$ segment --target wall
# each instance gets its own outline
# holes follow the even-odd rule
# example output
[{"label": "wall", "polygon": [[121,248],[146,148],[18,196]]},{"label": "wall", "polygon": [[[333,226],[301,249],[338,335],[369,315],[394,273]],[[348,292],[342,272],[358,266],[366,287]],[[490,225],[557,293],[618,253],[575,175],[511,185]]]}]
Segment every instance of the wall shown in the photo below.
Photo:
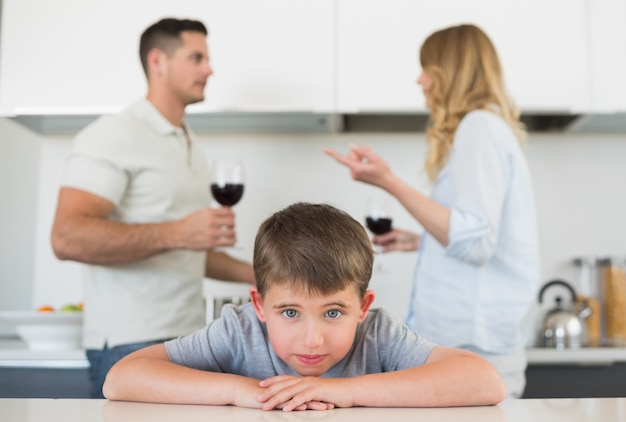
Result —
[{"label": "wall", "polygon": [[[213,156],[240,156],[246,165],[246,185],[243,200],[234,208],[237,214],[239,245],[231,253],[243,259],[251,259],[253,242],[258,225],[274,211],[296,201],[329,202],[340,206],[360,220],[364,218],[367,194],[371,192],[377,192],[373,188],[352,182],[347,172],[320,150],[327,145],[344,151],[351,142],[371,143],[394,160],[398,157],[417,157],[403,163],[398,169],[407,180],[414,179],[419,170],[416,165],[423,153],[423,143],[414,136],[393,136],[391,142],[386,135],[369,136],[331,135],[207,135],[200,138],[208,159]],[[33,307],[49,302],[56,306],[81,299],[81,289],[79,279],[79,265],[71,262],[60,262],[53,256],[49,242],[49,235],[56,203],[56,197],[64,159],[70,148],[69,137],[44,137],[40,164],[41,172],[37,221],[37,243],[35,251],[35,289],[33,297]],[[407,280],[411,271],[414,254],[384,257],[383,271],[376,275],[376,283],[385,288],[379,289],[379,303],[406,305],[402,299],[406,296]],[[412,226],[409,217],[398,207],[396,220],[399,226]],[[246,287],[237,289],[238,293],[247,291]],[[217,283],[221,286],[227,283]]]},{"label": "wall", "polygon": [[[40,138],[15,123],[5,119],[0,119],[0,193],[2,197],[2,205],[0,209],[0,310],[12,310],[27,309],[31,303],[34,267],[33,253],[35,245],[35,219],[38,202],[38,172]],[[0,333],[8,328],[0,321]]]},{"label": "wall", "polygon": [[[626,254],[626,197],[623,193],[623,182],[626,178],[626,167],[622,164],[626,153],[626,141],[623,135],[598,135],[546,134],[532,133],[526,150],[535,185],[539,216],[543,266],[543,282],[556,277],[568,279],[578,286],[578,271],[571,263],[573,256],[590,255]],[[209,160],[211,156],[239,156],[245,161],[247,177],[244,198],[235,208],[238,220],[239,245],[231,253],[250,260],[255,232],[261,221],[274,211],[296,201],[330,202],[346,210],[359,220],[363,219],[366,199],[375,189],[350,180],[348,171],[320,152],[326,146],[346,151],[350,143],[369,144],[391,162],[399,174],[417,188],[427,188],[420,170],[425,148],[423,134],[381,134],[201,135],[201,141]],[[49,236],[63,161],[70,147],[70,138],[65,136],[48,136],[42,140],[34,258],[35,264],[33,306],[45,303],[59,304],[82,299],[77,264],[57,261],[50,250]],[[415,254],[384,255],[381,271],[375,272],[371,287],[377,291],[377,304],[388,308],[399,315],[405,315]],[[397,206],[395,226],[419,229],[406,213]],[[232,291],[228,283],[211,283],[208,290]],[[236,294],[246,293],[247,288],[239,285]]]}]

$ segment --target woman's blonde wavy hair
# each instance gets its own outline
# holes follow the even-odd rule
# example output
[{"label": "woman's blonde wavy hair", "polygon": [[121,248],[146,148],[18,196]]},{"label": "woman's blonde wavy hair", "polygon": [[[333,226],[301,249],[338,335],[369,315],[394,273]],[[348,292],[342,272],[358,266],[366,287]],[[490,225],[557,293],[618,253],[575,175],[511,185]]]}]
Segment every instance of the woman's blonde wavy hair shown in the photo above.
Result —
[{"label": "woman's blonde wavy hair", "polygon": [[495,48],[485,33],[479,27],[469,24],[465,24],[440,30],[430,35],[423,43],[420,50],[420,61],[423,70],[433,81],[430,91],[430,117],[427,130],[428,153],[425,165],[426,174],[433,182],[447,161],[455,132],[462,118],[471,111],[480,109],[494,112],[503,118],[512,128],[521,142],[526,138],[526,132],[519,119],[521,115],[506,91],[504,84],[501,65]]}]

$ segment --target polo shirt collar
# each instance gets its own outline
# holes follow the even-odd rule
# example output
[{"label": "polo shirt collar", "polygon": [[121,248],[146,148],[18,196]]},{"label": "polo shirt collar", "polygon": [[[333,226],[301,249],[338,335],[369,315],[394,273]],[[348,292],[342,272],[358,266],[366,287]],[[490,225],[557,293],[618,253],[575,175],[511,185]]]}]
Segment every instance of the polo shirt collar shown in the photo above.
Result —
[{"label": "polo shirt collar", "polygon": [[[142,98],[134,103],[131,107],[134,114],[141,119],[145,121],[156,131],[162,134],[171,134],[180,132],[184,129],[175,126],[170,123],[158,110],[151,102],[144,98]],[[186,122],[182,122],[186,129],[187,127]]]}]

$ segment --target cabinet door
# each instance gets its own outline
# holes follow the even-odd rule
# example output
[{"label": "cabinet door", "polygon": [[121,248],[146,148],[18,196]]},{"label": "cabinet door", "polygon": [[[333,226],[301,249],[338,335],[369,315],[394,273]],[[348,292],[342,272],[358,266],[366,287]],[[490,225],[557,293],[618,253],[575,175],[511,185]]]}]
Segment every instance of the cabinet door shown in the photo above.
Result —
[{"label": "cabinet door", "polygon": [[90,1],[76,0],[3,0],[0,72],[0,114],[70,114],[99,113],[117,110],[145,94],[146,84],[137,53],[140,34],[148,25],[164,16],[187,17],[202,20],[209,29],[209,51],[215,72],[207,86],[205,102],[191,107],[191,111],[251,110],[255,111],[278,110],[329,110],[333,105],[333,45],[334,39],[333,0],[310,0],[294,2],[289,0],[213,0],[209,1],[187,0]]},{"label": "cabinet door", "polygon": [[591,74],[592,98],[591,110],[597,112],[626,112],[626,25],[623,24],[626,17],[626,0],[606,0],[602,1],[588,0],[590,13],[591,43]]},{"label": "cabinet door", "polygon": [[424,39],[435,30],[462,23],[473,23],[483,28],[493,41],[502,61],[506,83],[517,104],[525,111],[577,111],[588,107],[590,94],[585,0],[561,0],[516,2],[496,0],[442,0],[435,2],[420,2],[412,0],[340,0],[338,4],[338,106],[341,111],[425,111],[423,94],[415,82],[421,71],[418,56],[419,48]]},{"label": "cabinet door", "polygon": [[334,0],[223,0],[195,2],[210,5],[214,10],[208,10],[205,19],[210,26],[209,46],[215,73],[211,78],[207,90],[207,100],[197,109],[247,111],[307,111],[330,112],[334,106]]}]

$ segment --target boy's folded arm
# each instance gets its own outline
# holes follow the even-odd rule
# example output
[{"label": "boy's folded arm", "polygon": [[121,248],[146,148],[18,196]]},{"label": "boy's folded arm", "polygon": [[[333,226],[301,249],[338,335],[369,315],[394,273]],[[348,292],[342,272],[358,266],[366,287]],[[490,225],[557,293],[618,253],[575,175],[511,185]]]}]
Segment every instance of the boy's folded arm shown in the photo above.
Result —
[{"label": "boy's folded arm", "polygon": [[237,375],[204,371],[186,367],[170,362],[163,343],[142,349],[127,356],[114,365],[107,375],[103,389],[103,393],[107,399],[113,400],[184,404],[236,405],[244,407],[262,407],[256,400],[256,396],[262,392],[257,380]]},{"label": "boy's folded arm", "polygon": [[[495,405],[505,398],[504,384],[494,367],[478,355],[465,351],[438,346],[434,348],[424,365],[403,370],[341,379],[327,379],[331,391],[321,388],[326,394],[330,393],[334,400],[325,400],[340,406],[399,407],[427,407]],[[170,362],[164,346],[160,344],[137,351],[121,360],[109,371],[103,389],[105,397],[112,400],[117,400],[185,404],[235,405],[245,407],[258,408],[264,406],[256,398],[264,391],[257,380],[236,375],[203,371],[182,366]]]},{"label": "boy's folded arm", "polygon": [[367,407],[431,407],[493,405],[503,400],[505,396],[504,384],[494,367],[482,358],[470,352],[444,347],[435,347],[424,365],[397,371],[365,375],[348,378],[330,378],[278,376],[263,380],[261,386],[269,387],[259,397],[266,405],[265,409],[285,406],[289,408],[311,400],[321,403],[331,403],[338,407],[362,406]]},{"label": "boy's folded arm", "polygon": [[432,407],[494,405],[504,400],[506,393],[503,381],[493,366],[481,357],[471,352],[446,347],[436,346],[424,365],[402,370],[351,378],[351,389],[353,390],[354,406],[383,407]]}]

